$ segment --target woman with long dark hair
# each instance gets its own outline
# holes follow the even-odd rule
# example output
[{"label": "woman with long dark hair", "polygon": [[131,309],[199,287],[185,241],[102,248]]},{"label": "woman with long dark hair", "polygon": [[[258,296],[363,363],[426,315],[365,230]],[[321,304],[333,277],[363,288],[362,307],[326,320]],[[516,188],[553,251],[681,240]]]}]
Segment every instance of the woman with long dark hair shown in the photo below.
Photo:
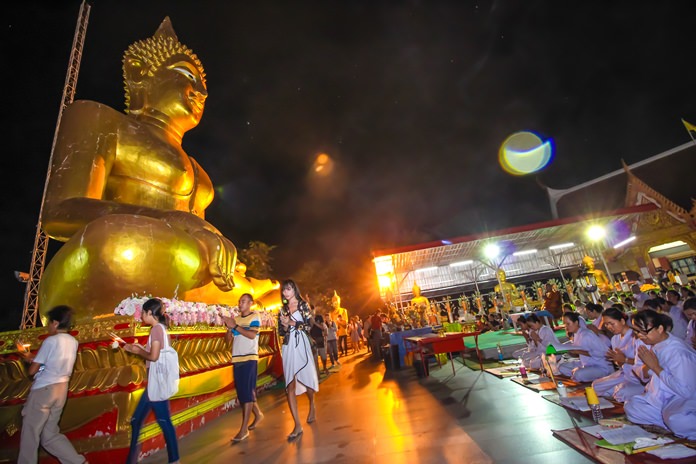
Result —
[{"label": "woman with long dark hair", "polygon": [[[157,421],[163,433],[167,450],[169,463],[179,463],[178,446],[176,432],[171,419],[169,400],[159,401],[151,401],[148,396],[148,389],[146,388],[141,397],[131,419],[131,439],[129,453],[127,459],[128,464],[136,463],[138,459],[139,449],[138,439],[142,425],[148,413],[153,410]],[[123,350],[143,357],[146,361],[146,367],[149,368],[151,363],[158,361],[161,349],[170,345],[166,328],[168,324],[163,303],[158,298],[152,298],[143,303],[141,319],[144,324],[152,326],[146,347],[139,344],[126,344]]]},{"label": "woman with long dark hair", "polygon": [[302,299],[301,294],[295,282],[291,280],[287,280],[282,283],[281,292],[283,305],[279,314],[279,334],[284,337],[281,349],[288,404],[294,421],[294,429],[288,436],[289,440],[296,439],[304,432],[299,418],[297,396],[306,392],[310,403],[309,413],[307,419],[307,423],[313,423],[316,419],[314,395],[319,389],[318,377],[315,363],[312,352],[309,334],[313,319],[308,303]]}]

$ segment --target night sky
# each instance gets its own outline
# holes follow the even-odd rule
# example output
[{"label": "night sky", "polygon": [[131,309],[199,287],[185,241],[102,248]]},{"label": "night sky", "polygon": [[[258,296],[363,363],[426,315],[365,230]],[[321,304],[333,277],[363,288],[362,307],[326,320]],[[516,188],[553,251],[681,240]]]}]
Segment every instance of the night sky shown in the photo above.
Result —
[{"label": "night sky", "polygon": [[[97,1],[93,2],[76,98],[99,101],[120,110],[124,109],[121,58],[129,43],[152,36],[165,15],[170,17],[180,41],[196,53],[206,69],[209,95],[202,123],[184,136],[184,148],[206,169],[217,189],[206,218],[241,248],[254,239],[278,246],[273,265],[280,279],[291,275],[305,260],[345,259],[347,273],[369,266],[369,251],[549,220],[549,204],[538,182],[562,189],[620,168],[621,158],[630,164],[689,141],[680,117],[696,123],[693,94],[696,87],[696,2],[632,2],[306,1]],[[18,326],[24,287],[13,279],[13,270],[28,270],[50,151],[80,1],[11,2],[6,18],[5,94],[10,102],[5,118],[4,176],[1,285],[7,329]],[[512,177],[497,165],[498,147],[508,135],[528,129],[555,143],[556,157],[549,167],[536,176]],[[330,177],[312,175],[315,157],[324,151],[336,162]]]}]

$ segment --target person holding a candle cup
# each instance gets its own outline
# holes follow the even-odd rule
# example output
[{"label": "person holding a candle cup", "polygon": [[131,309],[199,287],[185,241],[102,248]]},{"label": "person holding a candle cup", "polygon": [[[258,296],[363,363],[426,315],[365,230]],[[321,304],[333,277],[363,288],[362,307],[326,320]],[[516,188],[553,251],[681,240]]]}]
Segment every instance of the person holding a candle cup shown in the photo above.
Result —
[{"label": "person holding a candle cup", "polygon": [[579,359],[565,360],[558,364],[559,374],[569,377],[578,382],[590,382],[613,373],[613,365],[604,357],[608,347],[602,339],[580,322],[580,316],[574,312],[567,312],[562,316],[568,336],[573,339],[571,343],[562,345],[572,354],[579,355]]}]

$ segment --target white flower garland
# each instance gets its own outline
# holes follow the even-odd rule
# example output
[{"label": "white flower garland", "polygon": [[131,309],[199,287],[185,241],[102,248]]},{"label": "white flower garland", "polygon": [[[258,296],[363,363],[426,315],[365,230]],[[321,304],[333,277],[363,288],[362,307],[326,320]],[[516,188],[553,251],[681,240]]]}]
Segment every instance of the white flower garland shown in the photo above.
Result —
[{"label": "white flower garland", "polygon": [[[170,323],[174,326],[193,326],[197,325],[224,326],[223,316],[240,316],[238,307],[231,307],[224,305],[209,305],[205,303],[184,301],[175,299],[159,298],[165,306],[166,312],[170,319]],[[142,304],[152,297],[148,296],[141,297],[133,295],[126,298],[115,308],[114,314],[124,316],[131,316],[141,322]],[[261,327],[276,327],[276,315],[270,311],[262,309],[255,311],[259,314],[261,321]]]}]

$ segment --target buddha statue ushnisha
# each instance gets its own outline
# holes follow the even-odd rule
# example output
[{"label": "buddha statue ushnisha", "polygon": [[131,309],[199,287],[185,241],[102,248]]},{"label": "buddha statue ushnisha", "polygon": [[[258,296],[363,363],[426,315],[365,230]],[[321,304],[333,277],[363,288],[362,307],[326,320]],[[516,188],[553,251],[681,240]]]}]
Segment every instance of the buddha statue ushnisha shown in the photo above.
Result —
[{"label": "buddha statue ushnisha", "polygon": [[332,298],[332,310],[331,315],[333,322],[337,322],[339,314],[344,322],[348,322],[348,312],[346,308],[341,307],[341,298],[337,293],[335,289]]},{"label": "buddha statue ushnisha", "polygon": [[65,243],[47,266],[40,285],[40,309],[48,309],[58,304],[67,304],[76,309],[76,321],[83,321],[110,314],[121,300],[133,294],[183,299],[188,301],[234,305],[242,293],[251,293],[262,306],[276,305],[280,302],[276,281],[245,278],[241,262],[237,272],[237,255],[235,245],[205,219],[205,210],[214,198],[213,185],[205,170],[181,148],[184,134],[198,125],[202,117],[208,93],[204,69],[198,57],[178,40],[169,18],[165,18],[154,36],[134,43],[124,52],[125,114],[97,102],[77,100],[65,109],[56,142],[42,218],[43,229],[53,238]]}]

